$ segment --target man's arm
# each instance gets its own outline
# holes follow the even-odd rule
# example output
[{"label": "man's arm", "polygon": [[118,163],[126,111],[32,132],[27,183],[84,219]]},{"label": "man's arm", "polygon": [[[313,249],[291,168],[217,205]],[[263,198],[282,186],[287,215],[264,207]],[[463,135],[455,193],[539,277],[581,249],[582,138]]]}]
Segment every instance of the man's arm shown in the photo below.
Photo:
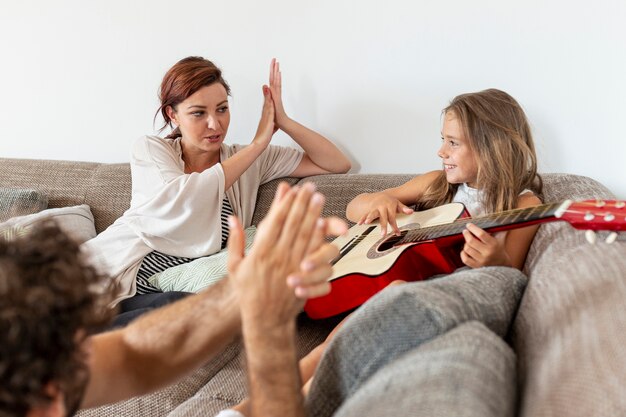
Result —
[{"label": "man's arm", "polygon": [[[253,416],[268,416],[273,415],[304,416],[301,384],[295,346],[295,317],[301,310],[304,303],[303,298],[327,293],[330,289],[326,280],[331,274],[330,260],[337,256],[338,248],[324,242],[326,223],[320,219],[324,199],[321,194],[314,193],[314,185],[306,184],[300,189],[290,189],[282,183],[266,219],[259,225],[254,246],[247,256],[243,256],[243,229],[236,219],[231,218],[231,232],[229,242],[229,275],[238,298],[241,310],[242,328],[248,363],[248,376],[251,399],[249,412]],[[297,291],[303,286],[324,282],[321,292]],[[342,233],[347,229],[346,224],[342,222],[336,232]]]},{"label": "man's arm", "polygon": [[125,328],[93,336],[88,342],[90,378],[82,405],[85,408],[118,401],[150,392],[174,382],[186,374],[196,369],[218,354],[239,334],[240,326],[239,308],[228,280],[224,280],[200,293],[189,297],[139,318]]}]

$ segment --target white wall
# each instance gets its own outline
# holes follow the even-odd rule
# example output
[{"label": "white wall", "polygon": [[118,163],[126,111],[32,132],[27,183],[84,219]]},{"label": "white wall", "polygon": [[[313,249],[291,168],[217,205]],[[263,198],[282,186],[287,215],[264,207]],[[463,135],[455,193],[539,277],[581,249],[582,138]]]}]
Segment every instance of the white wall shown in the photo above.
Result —
[{"label": "white wall", "polygon": [[[626,151],[623,123],[626,110],[626,2],[618,0],[574,1],[565,0],[512,2],[493,0],[422,2],[411,0],[329,0],[155,1],[141,0],[47,1],[27,0],[0,4],[0,89],[1,156],[114,162],[127,161],[130,140],[153,131],[152,119],[157,106],[156,92],[163,73],[178,60],[191,54],[213,59],[222,69],[233,90],[230,141],[246,144],[254,134],[261,107],[261,84],[266,82],[269,60],[278,56],[283,70],[284,97],[289,115],[334,139],[353,158],[355,172],[420,172],[438,167],[440,111],[454,95],[491,87],[501,88],[520,100],[534,128],[542,172],[572,172],[598,178],[621,198],[626,198],[626,176],[622,166]],[[277,135],[275,143],[288,144],[286,136]]]}]

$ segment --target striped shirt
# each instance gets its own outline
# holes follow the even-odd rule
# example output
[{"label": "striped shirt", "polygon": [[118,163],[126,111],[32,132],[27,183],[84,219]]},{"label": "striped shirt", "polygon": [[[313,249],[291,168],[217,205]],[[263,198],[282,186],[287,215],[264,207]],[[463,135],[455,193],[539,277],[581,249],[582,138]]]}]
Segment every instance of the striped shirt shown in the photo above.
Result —
[{"label": "striped shirt", "polygon": [[[136,277],[137,290],[137,294],[157,293],[162,291],[154,286],[149,282],[149,278],[156,274],[161,272],[168,268],[193,261],[195,258],[180,257],[169,255],[157,251],[153,251],[145,256],[140,267]],[[225,195],[222,205],[221,216],[222,234],[222,241],[221,245],[222,249],[226,247],[229,234],[228,216],[235,214],[227,197]]]}]

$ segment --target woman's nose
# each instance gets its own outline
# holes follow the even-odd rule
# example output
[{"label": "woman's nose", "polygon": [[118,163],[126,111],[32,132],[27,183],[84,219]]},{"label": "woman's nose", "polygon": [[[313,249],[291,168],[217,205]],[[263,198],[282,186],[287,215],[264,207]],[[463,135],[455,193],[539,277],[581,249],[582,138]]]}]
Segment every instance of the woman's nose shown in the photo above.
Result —
[{"label": "woman's nose", "polygon": [[216,118],[214,117],[215,116],[209,115],[207,119],[207,124],[208,128],[214,130],[216,129],[218,124]]}]

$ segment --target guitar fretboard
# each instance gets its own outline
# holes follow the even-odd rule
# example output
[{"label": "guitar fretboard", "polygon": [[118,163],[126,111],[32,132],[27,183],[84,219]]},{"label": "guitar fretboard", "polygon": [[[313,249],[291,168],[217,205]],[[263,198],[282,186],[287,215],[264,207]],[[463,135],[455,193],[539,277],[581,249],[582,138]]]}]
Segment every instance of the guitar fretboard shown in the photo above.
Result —
[{"label": "guitar fretboard", "polygon": [[496,227],[527,223],[543,219],[554,217],[557,210],[561,205],[561,203],[552,203],[526,208],[512,210],[488,215],[476,218],[464,218],[456,220],[451,223],[409,230],[400,238],[393,245],[399,245],[429,240],[461,234],[468,223],[472,223],[485,230],[491,229]]}]

